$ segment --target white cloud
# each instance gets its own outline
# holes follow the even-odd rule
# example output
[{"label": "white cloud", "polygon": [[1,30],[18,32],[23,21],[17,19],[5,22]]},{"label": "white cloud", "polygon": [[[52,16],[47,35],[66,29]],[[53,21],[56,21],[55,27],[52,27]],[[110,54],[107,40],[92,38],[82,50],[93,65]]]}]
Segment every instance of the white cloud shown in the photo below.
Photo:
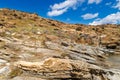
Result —
[{"label": "white cloud", "polygon": [[48,16],[57,16],[62,14],[67,11],[67,8],[59,10],[54,10],[50,12],[48,12]]},{"label": "white cloud", "polygon": [[109,2],[104,5],[109,6],[112,4],[112,3],[113,2]]},{"label": "white cloud", "polygon": [[68,9],[71,8],[75,10],[77,8],[78,4],[81,4],[85,1],[83,0],[65,0],[65,1],[58,4],[55,4],[50,6],[51,9],[52,10],[47,13],[48,16],[58,16],[66,12],[67,12]]},{"label": "white cloud", "polygon": [[88,19],[92,19],[98,17],[99,13],[91,14],[92,13],[88,13],[81,16],[81,17],[86,20]]},{"label": "white cloud", "polygon": [[120,11],[120,0],[116,0],[117,2],[118,3],[114,6],[112,7],[114,8],[118,8]]},{"label": "white cloud", "polygon": [[114,13],[109,15],[102,19],[96,20],[91,23],[88,24],[90,25],[95,25],[108,24],[119,24],[120,22],[120,12],[116,12],[118,13]]},{"label": "white cloud", "polygon": [[103,0],[88,0],[88,4],[93,4],[94,3],[98,4]]}]

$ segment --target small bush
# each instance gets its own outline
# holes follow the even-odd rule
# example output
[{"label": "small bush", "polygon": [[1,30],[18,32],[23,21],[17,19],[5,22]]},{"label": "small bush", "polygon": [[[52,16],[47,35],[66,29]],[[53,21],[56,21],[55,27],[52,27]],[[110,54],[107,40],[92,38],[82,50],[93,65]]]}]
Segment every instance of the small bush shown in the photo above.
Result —
[{"label": "small bush", "polygon": [[17,68],[14,69],[10,72],[8,76],[9,78],[13,78],[20,75],[21,73],[22,75],[22,70],[21,70]]},{"label": "small bush", "polygon": [[82,27],[78,27],[77,26],[76,31],[82,31]]}]

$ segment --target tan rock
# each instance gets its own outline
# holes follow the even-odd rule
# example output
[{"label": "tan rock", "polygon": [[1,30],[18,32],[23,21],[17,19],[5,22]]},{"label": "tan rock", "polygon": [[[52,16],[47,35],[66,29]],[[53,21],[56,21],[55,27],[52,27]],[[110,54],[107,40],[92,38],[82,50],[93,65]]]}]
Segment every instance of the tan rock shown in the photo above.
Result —
[{"label": "tan rock", "polygon": [[95,68],[93,69],[95,70],[100,69],[99,67],[91,65],[87,63],[82,61],[73,60],[65,59],[53,58],[49,58],[41,62],[31,62],[19,61],[15,63],[15,66],[23,70],[23,71],[27,71],[31,73],[32,74],[38,75],[39,77],[43,76],[41,77],[50,78],[91,78],[91,73],[90,75],[91,69]]}]

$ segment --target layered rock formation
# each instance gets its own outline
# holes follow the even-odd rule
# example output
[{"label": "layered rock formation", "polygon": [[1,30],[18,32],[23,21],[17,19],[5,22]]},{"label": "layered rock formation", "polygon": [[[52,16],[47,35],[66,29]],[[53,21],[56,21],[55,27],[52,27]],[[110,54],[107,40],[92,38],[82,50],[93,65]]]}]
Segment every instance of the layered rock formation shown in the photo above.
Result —
[{"label": "layered rock formation", "polygon": [[120,73],[119,69],[120,66],[112,67],[113,63],[107,60],[108,57],[109,59],[109,55],[119,55],[120,53],[120,26],[118,25],[111,25],[109,24],[105,25],[93,26],[78,24],[68,24],[40,17],[36,14],[29,13],[6,9],[0,9],[0,80],[59,80],[63,79],[82,80],[119,80],[120,78]]},{"label": "layered rock formation", "polygon": [[[59,79],[71,79],[75,80],[73,79],[86,80],[116,80],[120,79],[120,73],[110,71],[101,69],[100,67],[86,63],[86,62],[78,60],[63,59],[55,58],[49,58],[47,59],[42,62],[30,62],[20,61],[15,63],[15,66],[23,70],[24,71],[29,73],[35,76],[40,77],[46,78]],[[114,78],[111,77],[116,77],[116,79]]]}]

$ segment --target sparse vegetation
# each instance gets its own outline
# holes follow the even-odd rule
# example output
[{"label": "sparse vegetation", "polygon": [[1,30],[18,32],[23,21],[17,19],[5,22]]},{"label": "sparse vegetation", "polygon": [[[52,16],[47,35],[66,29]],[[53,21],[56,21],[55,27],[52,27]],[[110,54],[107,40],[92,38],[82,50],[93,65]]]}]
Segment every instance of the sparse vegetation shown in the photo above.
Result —
[{"label": "sparse vegetation", "polygon": [[5,41],[0,40],[0,49],[5,48],[6,43],[5,42]]},{"label": "sparse vegetation", "polygon": [[[93,64],[97,65],[97,64],[101,65],[103,64],[99,63],[101,61],[97,61],[97,58],[103,56],[104,52],[103,52],[101,56],[102,48],[100,51],[98,50],[100,46],[99,46],[96,51],[97,42],[98,44],[101,39],[101,46],[111,49],[118,49],[119,51],[120,41],[120,29],[119,25],[114,25],[110,24],[98,26],[91,26],[79,24],[68,24],[61,22],[53,20],[47,19],[41,17],[36,14],[29,13],[17,11],[15,10],[4,9],[0,10],[0,58],[2,62],[2,59],[7,61],[3,64],[7,66],[10,65],[6,63],[12,63],[16,61],[22,60],[34,62],[32,61],[37,61],[39,62],[50,57],[56,58],[60,58],[77,60],[81,60],[89,61],[88,65],[89,64]],[[22,74],[21,70],[17,68],[14,68],[9,74],[9,78],[13,78]],[[36,71],[35,73],[39,75],[35,69],[32,70]],[[43,70],[43,75],[46,76]],[[30,68],[34,68],[34,65]],[[46,66],[46,70],[50,70],[48,69]],[[60,66],[62,65],[64,64],[60,64]],[[70,66],[70,70],[72,69]],[[67,71],[70,72],[72,71]]]},{"label": "sparse vegetation", "polygon": [[78,27],[77,26],[76,31],[81,31],[82,29],[82,27]]},{"label": "sparse vegetation", "polygon": [[22,74],[22,72],[19,68],[15,68],[9,73],[8,77],[9,79],[13,78]]}]

